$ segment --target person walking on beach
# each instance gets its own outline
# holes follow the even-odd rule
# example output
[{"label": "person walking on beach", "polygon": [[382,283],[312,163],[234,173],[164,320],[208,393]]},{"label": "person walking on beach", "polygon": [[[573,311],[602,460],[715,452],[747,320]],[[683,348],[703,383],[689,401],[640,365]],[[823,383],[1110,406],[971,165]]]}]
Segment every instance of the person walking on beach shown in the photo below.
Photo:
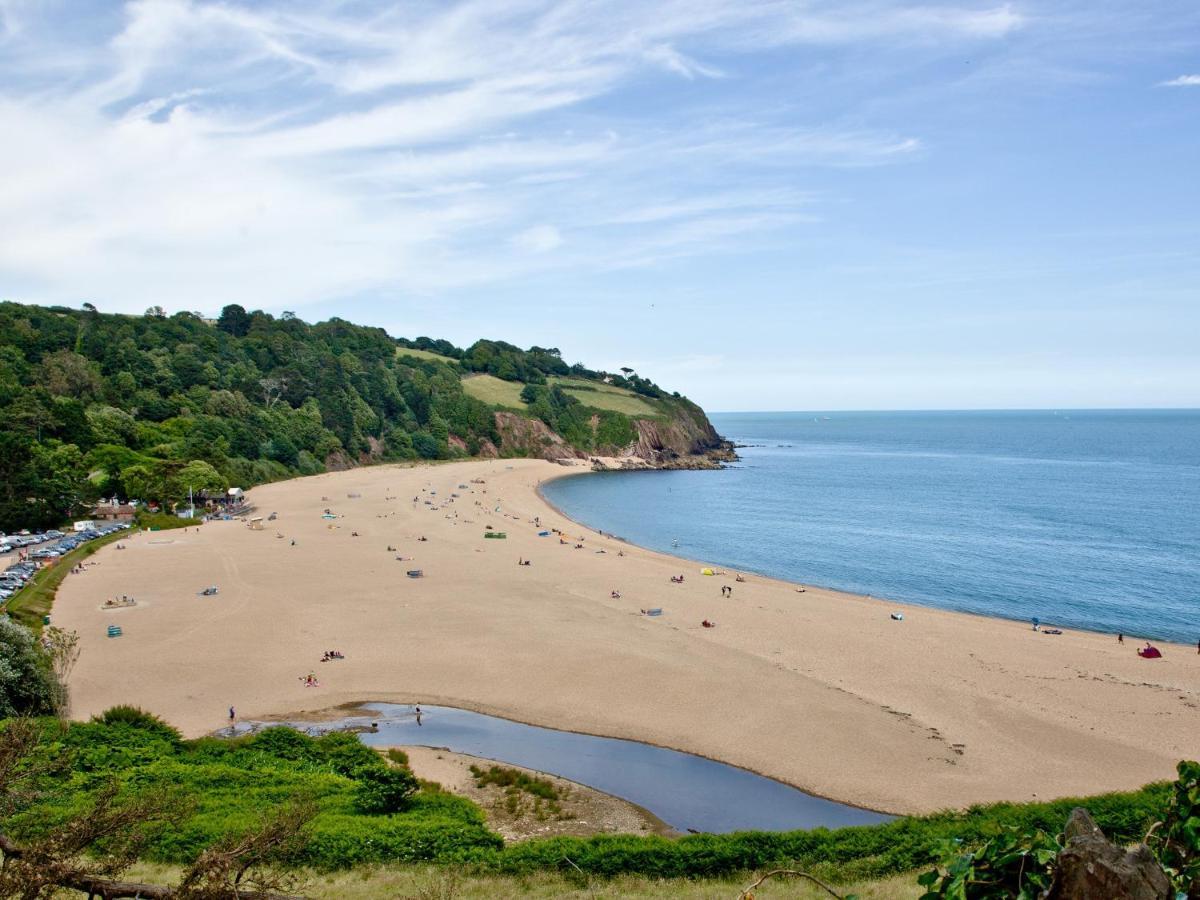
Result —
[{"label": "person walking on beach", "polygon": [[1124,642],[1123,637],[1123,633],[1119,633],[1117,639],[1119,644],[1123,644]]},{"label": "person walking on beach", "polygon": [[415,715],[418,726],[421,726],[422,713],[421,709],[418,704],[415,708]]},{"label": "person walking on beach", "polygon": [[231,723],[235,720],[236,716],[235,708],[231,705],[229,708],[229,719]]}]

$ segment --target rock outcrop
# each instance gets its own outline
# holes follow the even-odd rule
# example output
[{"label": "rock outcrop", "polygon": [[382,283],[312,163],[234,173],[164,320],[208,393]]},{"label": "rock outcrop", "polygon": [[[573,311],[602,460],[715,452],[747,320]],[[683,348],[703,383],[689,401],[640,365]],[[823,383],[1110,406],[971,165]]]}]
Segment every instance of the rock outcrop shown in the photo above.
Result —
[{"label": "rock outcrop", "polygon": [[679,468],[690,469],[719,468],[722,463],[736,459],[732,444],[720,437],[699,407],[681,399],[676,414],[670,417],[640,418],[632,419],[637,436],[629,445],[622,447],[598,447],[590,453],[573,446],[540,420],[510,412],[495,412],[495,422],[501,437],[501,450],[507,454],[555,460],[592,459],[598,468],[621,469],[648,468],[660,469]]},{"label": "rock outcrop", "polygon": [[1056,859],[1053,881],[1045,897],[1050,900],[1168,900],[1173,896],[1169,879],[1146,845],[1141,843],[1129,851],[1115,845],[1107,839],[1086,810],[1077,807],[1072,812],[1065,829],[1065,846]]},{"label": "rock outcrop", "polygon": [[512,455],[540,458],[549,460],[585,458],[585,454],[575,449],[560,436],[539,419],[508,412],[495,412],[495,424],[501,437],[501,449]]}]

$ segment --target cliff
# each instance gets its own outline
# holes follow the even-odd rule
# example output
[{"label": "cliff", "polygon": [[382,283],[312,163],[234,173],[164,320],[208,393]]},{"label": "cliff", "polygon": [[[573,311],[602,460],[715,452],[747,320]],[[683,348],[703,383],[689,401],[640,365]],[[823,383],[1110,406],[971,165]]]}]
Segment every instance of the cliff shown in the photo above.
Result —
[{"label": "cliff", "polygon": [[[495,413],[496,427],[501,436],[500,453],[507,456],[537,457],[549,460],[572,459],[591,459],[596,468],[619,468],[694,469],[719,468],[722,463],[736,459],[732,444],[721,437],[701,409],[684,399],[664,404],[663,414],[650,418],[632,418],[633,439],[623,444],[596,444],[594,450],[586,450],[572,444],[539,419],[513,412],[499,411]],[[593,415],[591,422],[594,434],[599,429],[598,417]]]}]

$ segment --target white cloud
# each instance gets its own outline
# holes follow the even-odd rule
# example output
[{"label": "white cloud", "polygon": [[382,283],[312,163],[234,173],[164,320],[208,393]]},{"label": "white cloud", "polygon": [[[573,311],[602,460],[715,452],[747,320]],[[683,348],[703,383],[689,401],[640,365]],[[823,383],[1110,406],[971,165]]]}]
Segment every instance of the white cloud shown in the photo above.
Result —
[{"label": "white cloud", "polygon": [[511,239],[512,244],[518,248],[533,253],[544,253],[555,249],[562,245],[564,241],[558,229],[551,225],[544,224],[531,227],[520,232]]},{"label": "white cloud", "polygon": [[[728,59],[787,44],[886,40],[916,34],[940,42],[1004,36],[1025,22],[1011,7],[927,6],[882,12],[876,2],[812,2],[797,10],[770,0],[616,0],[610,5],[529,0],[364,6],[329,0],[300,5],[232,0],[132,0],[122,6],[95,4],[84,15],[67,3],[0,0],[0,234],[0,290],[7,298],[73,303],[89,298],[109,309],[139,310],[152,303],[211,310],[228,301],[279,309],[374,292],[432,292],[566,266],[602,268],[733,247],[742,235],[804,222],[813,199],[793,181],[800,167],[884,165],[914,157],[922,147],[916,138],[863,126],[803,125],[773,96],[710,97],[706,91],[741,84],[744,74],[721,80]],[[695,107],[658,107],[637,94],[648,71],[664,70],[694,81]],[[620,112],[604,106],[621,91]]]},{"label": "white cloud", "polygon": [[724,73],[717,68],[705,65],[681,53],[669,44],[660,44],[647,49],[644,54],[646,59],[661,66],[667,70],[691,80],[698,75],[710,78],[717,78],[724,77]]},{"label": "white cloud", "polygon": [[1174,87],[1185,86],[1200,86],[1200,74],[1191,74],[1187,75],[1182,75],[1168,81],[1160,82],[1161,86],[1170,86]]}]

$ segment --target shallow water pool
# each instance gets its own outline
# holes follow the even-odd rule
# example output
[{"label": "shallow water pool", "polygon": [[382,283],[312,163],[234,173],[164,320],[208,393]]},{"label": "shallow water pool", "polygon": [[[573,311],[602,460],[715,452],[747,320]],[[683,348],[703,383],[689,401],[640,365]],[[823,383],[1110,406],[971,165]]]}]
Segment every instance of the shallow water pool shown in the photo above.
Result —
[{"label": "shallow water pool", "polygon": [[630,801],[646,809],[677,830],[722,833],[743,830],[785,830],[875,824],[893,817],[813,796],[781,782],[702,757],[632,741],[548,729],[454,708],[425,706],[419,725],[411,705],[369,704],[362,707],[368,713],[318,725],[289,723],[311,733],[376,725],[376,730],[360,732],[360,738],[370,746],[415,745],[438,747],[554,774]]}]

